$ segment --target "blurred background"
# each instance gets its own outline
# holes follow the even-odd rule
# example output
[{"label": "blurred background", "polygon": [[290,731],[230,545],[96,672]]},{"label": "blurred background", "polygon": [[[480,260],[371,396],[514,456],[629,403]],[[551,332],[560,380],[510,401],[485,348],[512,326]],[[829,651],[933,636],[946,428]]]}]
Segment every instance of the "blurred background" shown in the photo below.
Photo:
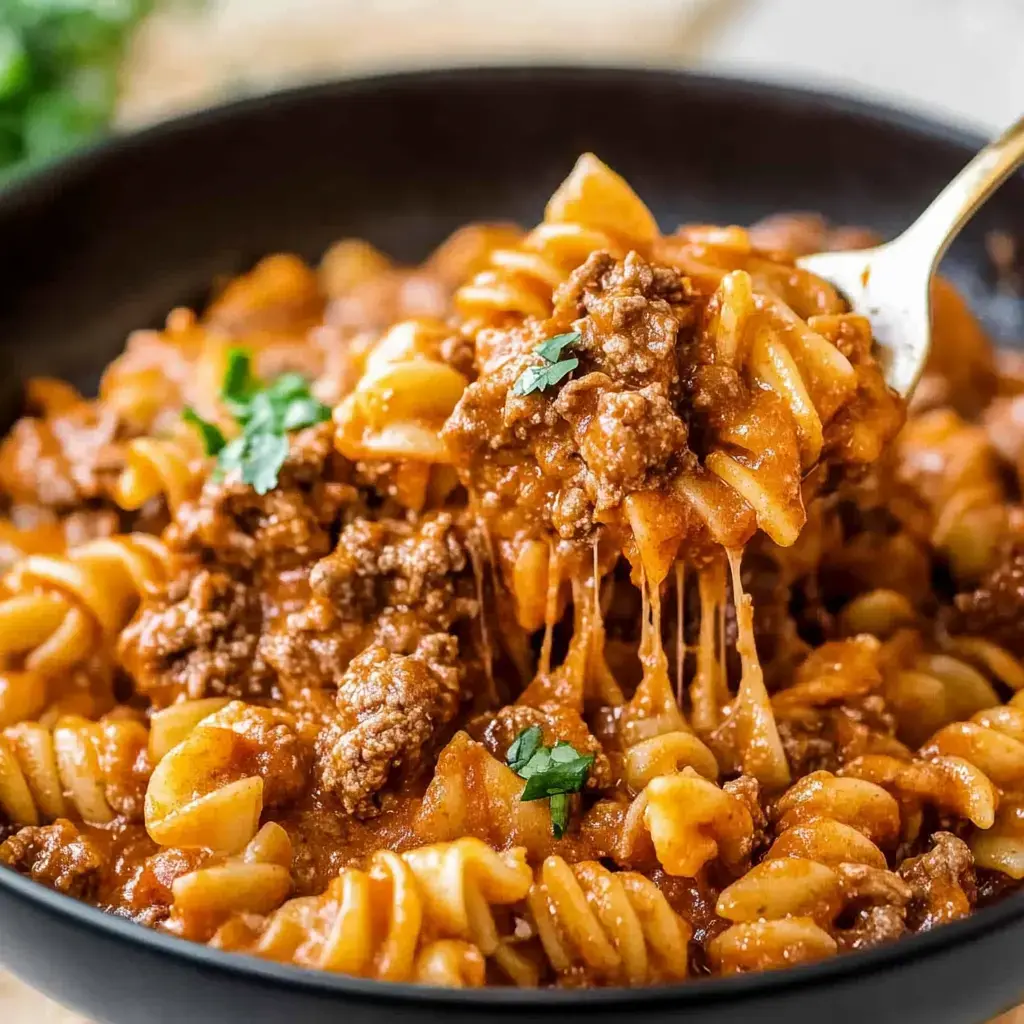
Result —
[{"label": "blurred background", "polygon": [[[256,93],[295,83],[385,69],[494,62],[574,62],[679,67],[786,81],[888,101],[992,134],[1024,110],[1024,0],[473,0],[0,0],[0,181],[111,130],[125,130],[235,96]],[[76,1019],[0,972],[0,1019],[15,1024],[79,1024]]]},{"label": "blurred background", "polygon": [[229,97],[325,77],[358,74],[385,68],[492,62],[644,63],[787,80],[877,97],[990,131],[1014,119],[1024,102],[1024,0],[643,0],[264,0],[0,0],[0,175],[31,161],[46,160],[110,128],[133,127]]}]

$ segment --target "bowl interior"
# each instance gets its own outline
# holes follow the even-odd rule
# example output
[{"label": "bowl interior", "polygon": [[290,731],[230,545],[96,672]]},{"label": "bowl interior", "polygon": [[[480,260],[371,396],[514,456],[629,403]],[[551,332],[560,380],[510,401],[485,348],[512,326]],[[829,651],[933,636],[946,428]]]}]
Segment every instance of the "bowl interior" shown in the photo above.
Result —
[{"label": "bowl interior", "polygon": [[[906,226],[969,157],[981,140],[943,126],[869,105],[773,86],[663,72],[589,69],[498,69],[414,74],[331,84],[236,104],[105,144],[0,192],[0,342],[8,369],[0,382],[0,418],[8,423],[18,410],[21,383],[32,374],[58,375],[90,388],[133,328],[158,325],[173,305],[199,303],[216,277],[237,272],[268,251],[294,250],[312,258],[341,236],[363,236],[399,259],[420,260],[455,227],[472,220],[512,219],[531,225],[580,152],[592,149],[630,181],[666,229],[682,222],[746,223],[778,210],[818,210],[836,221],[867,225],[889,236]],[[1009,345],[1024,338],[1024,302],[1000,289],[985,247],[986,234],[998,228],[1024,239],[1024,176],[1009,181],[956,242],[944,264],[998,340]],[[741,990],[749,993],[759,984],[750,978]]]},{"label": "bowl interior", "polygon": [[[29,374],[58,373],[88,386],[134,327],[157,325],[174,304],[198,302],[216,277],[238,271],[268,251],[293,250],[313,258],[339,236],[362,236],[398,258],[417,261],[459,224],[482,219],[538,220],[546,199],[582,150],[593,150],[627,178],[668,229],[681,222],[745,223],[778,210],[817,210],[838,221],[872,226],[888,236],[902,228],[962,165],[978,141],[942,126],[848,101],[770,86],[665,73],[581,69],[509,69],[425,73],[329,85],[237,104],[119,140],[53,168],[0,196],[0,251],[6,256],[0,282],[0,334],[10,366],[0,389],[0,414],[13,412],[20,381]],[[984,236],[995,227],[1024,234],[1024,178],[1008,183],[957,242],[945,264],[989,326],[1006,343],[1024,337],[1022,304],[997,291]]]}]

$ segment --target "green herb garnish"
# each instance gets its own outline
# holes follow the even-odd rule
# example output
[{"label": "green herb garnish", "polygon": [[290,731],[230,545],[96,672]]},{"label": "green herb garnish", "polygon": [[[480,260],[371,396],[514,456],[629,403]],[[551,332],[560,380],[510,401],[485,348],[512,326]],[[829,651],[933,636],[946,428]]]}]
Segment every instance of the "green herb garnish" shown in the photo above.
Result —
[{"label": "green herb garnish", "polygon": [[553,747],[544,746],[542,730],[537,726],[531,726],[521,731],[507,751],[506,760],[510,768],[519,776],[528,781],[520,798],[523,802],[548,798],[553,830],[555,838],[562,838],[567,828],[569,808],[567,795],[581,791],[596,757],[592,754],[582,755],[568,742],[558,740]]},{"label": "green herb garnish", "polygon": [[259,494],[265,494],[277,485],[279,472],[288,454],[288,432],[320,423],[330,418],[330,409],[311,395],[307,381],[298,373],[285,373],[266,385],[252,373],[250,354],[242,349],[232,349],[228,354],[220,398],[241,428],[241,434],[229,442],[216,426],[200,418],[192,409],[186,409],[182,416],[200,431],[207,454],[218,454],[217,472],[223,473],[239,470],[243,482],[251,486]]},{"label": "green herb garnish", "polygon": [[191,407],[186,407],[182,413],[183,420],[196,428],[200,435],[203,444],[204,452],[207,456],[218,455],[225,447],[227,443],[225,436],[218,426],[202,418]]},{"label": "green herb garnish", "polygon": [[529,367],[522,373],[513,385],[512,394],[519,396],[524,396],[555,386],[579,366],[579,361],[577,357],[561,358],[565,350],[579,341],[581,337],[580,332],[568,332],[552,337],[535,347],[534,352],[543,359],[542,365]]},{"label": "green herb garnish", "polygon": [[560,360],[565,349],[577,343],[581,338],[580,332],[570,332],[557,335],[538,345],[534,351],[546,361],[554,363]]},{"label": "green herb garnish", "polygon": [[543,732],[539,726],[533,725],[521,731],[507,751],[506,760],[510,768],[517,774],[528,764],[538,749],[542,746]]}]

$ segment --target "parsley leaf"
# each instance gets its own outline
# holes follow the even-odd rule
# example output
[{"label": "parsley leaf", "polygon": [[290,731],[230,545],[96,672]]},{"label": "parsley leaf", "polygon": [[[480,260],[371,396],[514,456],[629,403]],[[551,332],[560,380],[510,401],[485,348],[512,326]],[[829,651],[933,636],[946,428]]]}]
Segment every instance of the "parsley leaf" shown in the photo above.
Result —
[{"label": "parsley leaf", "polygon": [[220,398],[236,418],[241,420],[249,402],[260,386],[252,373],[250,355],[245,349],[233,348],[227,352],[227,362],[221,388]]},{"label": "parsley leaf", "polygon": [[507,751],[507,762],[514,772],[518,773],[531,759],[542,744],[543,732],[539,726],[534,725],[522,730]]},{"label": "parsley leaf", "polygon": [[253,374],[250,355],[245,349],[229,350],[221,391],[221,400],[241,428],[241,434],[228,443],[217,427],[202,420],[191,409],[184,412],[185,419],[200,430],[208,454],[218,454],[217,472],[221,474],[233,471],[240,471],[241,479],[259,494],[265,494],[277,485],[279,473],[288,453],[288,432],[322,422],[330,418],[330,409],[311,395],[307,381],[298,373],[284,373],[266,385]]},{"label": "parsley leaf", "polygon": [[524,396],[535,392],[542,391],[557,384],[579,366],[578,358],[573,358],[529,368],[521,374],[513,386],[512,393],[518,396]]},{"label": "parsley leaf", "polygon": [[561,358],[565,350],[579,341],[581,337],[580,332],[567,332],[555,336],[537,345],[533,351],[543,359],[542,365],[527,368],[514,383],[512,393],[520,397],[545,390],[557,384],[578,367],[579,361],[577,357]]},{"label": "parsley leaf", "polygon": [[207,456],[218,455],[225,447],[227,443],[223,433],[217,425],[202,418],[190,407],[186,407],[182,412],[182,419],[196,428],[200,435],[203,444],[204,452]]},{"label": "parsley leaf", "polygon": [[555,838],[562,838],[567,828],[569,811],[568,794],[579,792],[583,787],[596,757],[592,754],[582,755],[570,744],[560,740],[552,747],[542,746],[542,732],[539,726],[532,726],[520,732],[506,754],[506,761],[515,773],[528,781],[520,797],[523,802],[548,798]]},{"label": "parsley leaf", "polygon": [[568,827],[569,811],[569,804],[567,795],[559,793],[551,795],[549,799],[549,807],[552,824],[552,830],[556,839],[562,839]]},{"label": "parsley leaf", "polygon": [[569,332],[557,335],[537,346],[534,351],[546,361],[554,364],[561,359],[564,349],[577,343],[581,338],[580,332]]}]

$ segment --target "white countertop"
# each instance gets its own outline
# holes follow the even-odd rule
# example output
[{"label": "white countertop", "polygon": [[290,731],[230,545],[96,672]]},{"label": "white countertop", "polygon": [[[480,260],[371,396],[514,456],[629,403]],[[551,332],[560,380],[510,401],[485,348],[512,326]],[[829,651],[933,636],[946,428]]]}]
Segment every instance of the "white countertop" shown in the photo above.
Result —
[{"label": "white countertop", "polygon": [[991,130],[1011,122],[1024,108],[1024,0],[643,0],[363,0],[207,0],[205,14],[181,13],[156,17],[140,36],[131,61],[121,113],[123,124],[139,123],[218,99],[233,92],[265,89],[293,81],[401,66],[533,59],[678,65],[813,84],[878,97]]}]

